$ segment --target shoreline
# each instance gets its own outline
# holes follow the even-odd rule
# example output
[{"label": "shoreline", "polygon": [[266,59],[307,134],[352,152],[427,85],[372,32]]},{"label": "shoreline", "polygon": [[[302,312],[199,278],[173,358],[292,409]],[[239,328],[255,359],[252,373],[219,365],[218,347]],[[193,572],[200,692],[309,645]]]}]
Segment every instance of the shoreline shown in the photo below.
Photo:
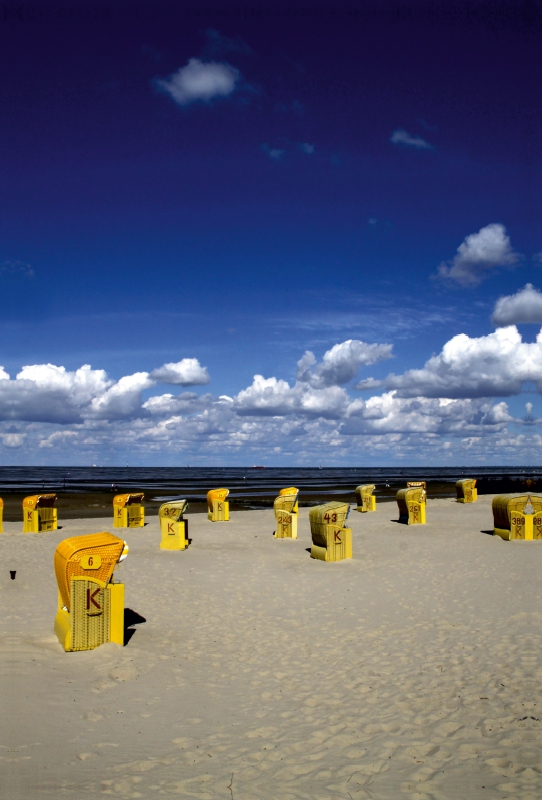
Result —
[{"label": "shoreline", "polygon": [[[57,495],[56,507],[58,511],[58,520],[60,525],[62,519],[89,519],[106,517],[109,513],[113,519],[113,492],[95,492],[55,491],[44,488],[31,494],[45,494],[51,491]],[[278,493],[278,488],[275,492],[251,492],[244,495],[233,491],[228,497],[231,512],[272,509],[274,500]],[[355,490],[331,489],[322,492],[301,491],[299,497],[299,508],[305,508],[335,500],[356,505]],[[3,520],[7,522],[22,522],[22,502],[27,493],[17,492],[5,492],[0,495],[4,502]],[[157,516],[160,505],[173,495],[159,489],[151,491],[132,487],[131,492],[143,492],[145,496],[143,503],[146,518]],[[449,498],[456,498],[455,486],[435,484],[427,487],[428,499]],[[189,502],[188,515],[208,513],[205,497],[191,498],[189,491],[184,495],[179,494],[174,496],[187,498]],[[395,503],[396,491],[405,485],[402,484],[385,489],[375,490],[377,503]]]}]

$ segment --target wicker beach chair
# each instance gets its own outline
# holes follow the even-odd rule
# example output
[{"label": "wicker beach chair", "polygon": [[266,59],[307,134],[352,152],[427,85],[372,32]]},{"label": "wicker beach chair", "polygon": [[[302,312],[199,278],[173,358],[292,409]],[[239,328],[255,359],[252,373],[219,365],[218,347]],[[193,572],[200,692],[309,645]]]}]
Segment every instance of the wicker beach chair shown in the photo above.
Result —
[{"label": "wicker beach chair", "polygon": [[314,507],[309,512],[309,518],[312,538],[311,557],[317,559],[329,562],[352,558],[352,531],[344,525],[350,510],[349,504],[333,501],[328,503]]},{"label": "wicker beach chair", "polygon": [[476,479],[461,479],[456,482],[457,502],[465,504],[475,502],[477,498]]},{"label": "wicker beach chair", "polygon": [[515,493],[498,495],[493,498],[492,507],[494,522],[494,534],[506,540],[516,540],[521,539],[525,540],[542,539],[542,495],[534,494]]},{"label": "wicker beach chair", "polygon": [[222,488],[210,490],[207,494],[208,514],[208,519],[215,522],[218,521],[229,521],[229,502],[225,499],[229,494],[229,489]]},{"label": "wicker beach chair", "polygon": [[426,492],[423,485],[400,489],[397,493],[396,498],[399,510],[399,522],[406,524],[426,524]]},{"label": "wicker beach chair", "polygon": [[374,484],[359,485],[355,491],[357,502],[357,506],[356,511],[361,512],[368,512],[376,510],[376,497],[374,497],[373,493],[376,488]]},{"label": "wicker beach chair", "polygon": [[145,523],[144,510],[142,503],[144,497],[144,493],[129,493],[117,495],[113,498],[114,522],[113,526],[119,528],[127,528],[143,527]]},{"label": "wicker beach chair", "polygon": [[61,542],[55,550],[54,565],[58,588],[58,608],[54,625],[55,632],[65,651],[88,650],[110,641],[124,645],[124,584],[113,582],[113,573],[118,564],[126,558],[128,551],[127,543],[107,532],[69,538]]},{"label": "wicker beach chair", "polygon": [[188,520],[183,520],[183,515],[188,507],[188,501],[184,499],[182,500],[167,502],[160,506],[158,514],[160,523],[161,535],[161,541],[160,548],[168,550],[185,550],[189,543],[188,534]]},{"label": "wicker beach chair", "polygon": [[299,490],[294,487],[289,487],[284,489],[280,490],[279,495],[274,502],[274,512],[277,525],[277,529],[274,533],[275,538],[288,538],[297,539],[298,527],[297,528],[298,516],[298,498]]}]

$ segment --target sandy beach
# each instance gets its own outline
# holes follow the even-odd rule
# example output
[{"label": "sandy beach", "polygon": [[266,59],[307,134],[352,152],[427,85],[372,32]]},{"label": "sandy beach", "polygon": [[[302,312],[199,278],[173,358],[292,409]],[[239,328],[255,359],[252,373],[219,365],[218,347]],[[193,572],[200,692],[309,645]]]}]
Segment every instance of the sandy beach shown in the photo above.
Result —
[{"label": "sandy beach", "polygon": [[[144,529],[115,531],[111,518],[59,520],[61,531],[22,535],[22,522],[6,522],[1,537],[1,795],[8,800],[59,796],[138,798],[165,796],[234,800],[330,800],[335,797],[354,800],[510,798],[532,800],[542,797],[541,678],[541,542],[505,542],[492,535],[491,496],[481,496],[476,504],[462,506],[449,499],[429,500],[426,526],[399,526],[395,503],[380,503],[375,514],[350,513],[354,544],[354,560],[328,564],[311,559],[308,508],[300,509],[299,540],[275,540],[272,510],[239,512],[227,523],[210,523],[204,514],[189,515],[191,546],[184,552],[161,552],[158,519],[152,515]],[[134,626],[125,647],[109,644],[90,652],[64,653],[53,632],[57,590],[53,569],[53,552],[61,539],[102,530],[114,531],[127,540],[131,552],[116,574],[125,584],[129,620],[145,619]]]}]

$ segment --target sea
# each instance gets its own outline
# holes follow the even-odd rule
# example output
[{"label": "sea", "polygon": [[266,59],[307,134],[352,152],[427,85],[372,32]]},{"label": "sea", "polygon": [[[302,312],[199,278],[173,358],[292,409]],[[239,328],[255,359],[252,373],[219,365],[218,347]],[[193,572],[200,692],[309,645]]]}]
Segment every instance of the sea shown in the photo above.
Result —
[{"label": "sea", "polygon": [[0,493],[30,494],[44,492],[89,493],[144,491],[149,499],[164,501],[180,497],[195,501],[203,501],[209,488],[225,487],[230,489],[229,500],[248,507],[264,507],[270,504],[281,488],[295,485],[300,491],[300,503],[305,497],[307,504],[350,496],[353,502],[355,486],[365,483],[374,483],[380,499],[393,499],[398,488],[404,487],[407,481],[426,481],[429,496],[450,496],[455,494],[455,482],[463,477],[476,478],[479,493],[497,493],[529,489],[542,491],[542,467],[494,467],[480,466],[458,467],[329,468],[325,467],[184,467],[180,468],[158,467],[0,467]]}]

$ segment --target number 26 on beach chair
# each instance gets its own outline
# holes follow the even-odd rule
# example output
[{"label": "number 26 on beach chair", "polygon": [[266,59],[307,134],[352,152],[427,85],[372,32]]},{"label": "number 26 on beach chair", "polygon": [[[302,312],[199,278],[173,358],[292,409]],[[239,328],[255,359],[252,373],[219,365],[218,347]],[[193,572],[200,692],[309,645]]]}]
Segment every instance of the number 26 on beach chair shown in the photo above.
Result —
[{"label": "number 26 on beach chair", "polygon": [[334,501],[314,507],[309,512],[309,518],[312,538],[311,557],[322,561],[333,562],[352,558],[352,532],[350,528],[346,528],[344,524],[348,516],[350,508],[349,504]]},{"label": "number 26 on beach chair", "polygon": [[161,536],[161,541],[160,548],[167,550],[183,550],[187,548],[189,543],[188,536],[188,521],[183,519],[183,513],[188,509],[188,503],[185,499],[178,501],[174,501],[162,504],[159,509],[158,513],[160,522]]},{"label": "number 26 on beach chair", "polygon": [[419,485],[401,489],[397,493],[396,498],[399,510],[399,522],[406,524],[426,524],[426,492],[424,486]]}]

